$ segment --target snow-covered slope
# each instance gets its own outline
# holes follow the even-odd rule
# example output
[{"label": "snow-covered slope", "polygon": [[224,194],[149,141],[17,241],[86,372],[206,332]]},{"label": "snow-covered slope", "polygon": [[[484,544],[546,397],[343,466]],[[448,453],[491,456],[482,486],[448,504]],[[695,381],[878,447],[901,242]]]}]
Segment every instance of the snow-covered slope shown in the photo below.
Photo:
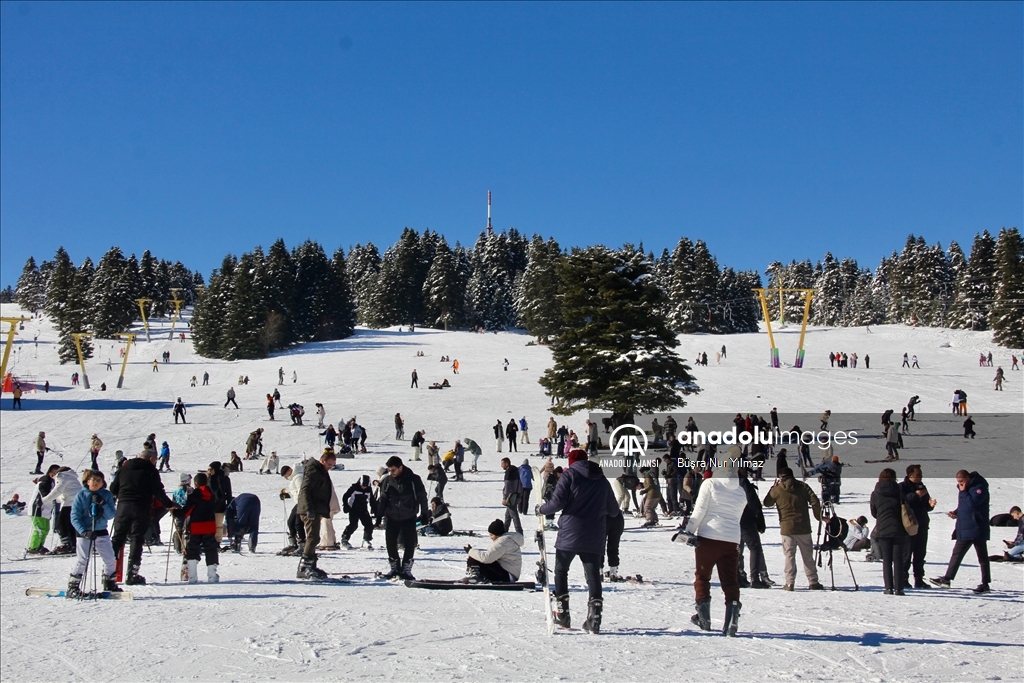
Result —
[{"label": "snow-covered slope", "polygon": [[[643,574],[649,583],[605,585],[604,635],[590,638],[576,632],[547,637],[540,593],[430,592],[393,585],[309,585],[277,581],[294,577],[296,561],[273,554],[284,542],[281,477],[256,475],[257,463],[246,463],[246,472],[231,476],[235,493],[255,492],[264,504],[258,553],[221,556],[221,584],[186,586],[175,580],[177,556],[170,556],[169,580],[165,585],[166,546],[144,555],[143,572],[150,585],[134,588],[135,602],[81,603],[23,596],[28,586],[64,586],[73,560],[67,557],[20,560],[30,532],[30,518],[3,516],[0,528],[0,677],[4,680],[359,680],[693,680],[972,680],[1019,679],[1024,651],[1023,567],[993,564],[993,594],[977,597],[968,590],[978,582],[977,561],[969,555],[952,590],[913,591],[904,598],[881,595],[881,566],[853,558],[859,592],[744,591],[739,639],[698,632],[691,626],[693,550],[669,542],[673,526],[637,531],[640,521],[628,519],[622,545],[622,572]],[[54,330],[45,321],[31,320],[19,335],[8,367],[17,376],[51,384],[51,391],[26,394],[23,412],[10,412],[10,394],[4,394],[0,416],[0,493],[31,498],[34,434],[43,429],[62,462],[79,470],[88,465],[87,442],[94,431],[105,441],[101,464],[108,470],[116,448],[134,456],[148,432],[170,443],[175,474],[163,477],[169,491],[182,471],[192,472],[243,448],[249,431],[265,427],[265,450],[277,450],[284,465],[320,451],[312,404],[322,402],[335,425],[354,415],[369,430],[368,450],[332,476],[342,488],[396,454],[408,456],[408,442],[394,439],[394,414],[403,414],[407,438],[418,428],[444,447],[465,436],[482,444],[481,473],[447,487],[456,528],[482,531],[501,513],[501,475],[490,429],[496,420],[528,418],[534,445],[547,420],[548,400],[537,382],[551,355],[524,335],[362,329],[349,340],[311,345],[262,361],[224,362],[197,358],[188,344],[164,339],[133,347],[124,389],[117,390],[118,348],[103,341],[87,366],[93,390],[69,387],[74,367],[57,365]],[[881,412],[919,393],[923,411],[946,411],[954,387],[969,392],[972,412],[1022,412],[1022,373],[1010,372],[1009,354],[983,333],[888,326],[873,328],[809,330],[806,368],[769,368],[765,335],[683,337],[682,356],[707,351],[711,366],[693,370],[702,391],[681,411],[822,411]],[[414,573],[423,578],[456,578],[464,573],[464,543],[486,544],[485,538],[423,538]],[[928,575],[940,575],[949,556],[952,522],[939,512],[955,507],[955,483],[930,479],[925,479],[939,504],[932,518]],[[319,564],[329,572],[367,572],[386,568],[382,550],[326,553]],[[305,405],[308,426],[294,428],[279,409],[277,422],[269,422],[263,405],[284,367],[283,401]],[[1024,481],[1019,477],[992,480],[992,513],[1024,503]],[[838,511],[847,518],[866,513],[871,481],[850,478]],[[782,554],[774,511],[764,540],[770,574],[781,580]],[[871,369],[830,369],[828,350],[871,355]],[[977,355],[991,350],[1008,374],[1006,392],[992,392],[992,368],[978,368]],[[574,621],[585,616],[582,570],[570,572]],[[797,330],[777,334],[784,362],[795,355]],[[188,425],[174,425],[170,405],[179,395],[188,406]],[[853,587],[849,568],[836,555],[836,587]],[[524,574],[531,575],[537,547],[530,538],[524,549]],[[919,356],[921,370],[899,369],[903,352]],[[235,386],[240,410],[223,407],[227,387]],[[721,624],[723,602],[716,586],[711,618]],[[994,529],[990,552],[999,552],[1008,529]],[[560,421],[582,434],[584,414]],[[210,372],[210,386],[189,387],[189,379]],[[425,386],[448,377],[452,388],[431,392]],[[172,359],[153,373],[152,362],[166,350]],[[439,359],[443,354],[460,361],[459,375]],[[724,342],[728,357],[716,366],[713,354]],[[535,455],[536,445],[522,446],[518,460]],[[408,387],[414,367],[420,376],[419,390]],[[411,467],[425,477],[425,462]],[[20,313],[5,304],[3,316]]]}]

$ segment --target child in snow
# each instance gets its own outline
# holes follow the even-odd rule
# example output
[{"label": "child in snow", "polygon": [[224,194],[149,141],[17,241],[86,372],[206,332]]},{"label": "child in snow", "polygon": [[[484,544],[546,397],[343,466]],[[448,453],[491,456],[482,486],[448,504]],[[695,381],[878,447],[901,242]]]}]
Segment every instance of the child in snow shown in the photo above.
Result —
[{"label": "child in snow", "polygon": [[10,515],[19,515],[25,508],[27,503],[20,501],[19,494],[14,493],[9,501],[2,506],[3,510]]},{"label": "child in snow", "polygon": [[[184,507],[188,497],[193,491],[191,484],[192,480],[191,476],[187,473],[181,473],[179,486],[172,494],[172,498],[179,507]],[[187,541],[185,537],[182,520],[176,516],[172,516],[173,525],[172,538],[172,544],[175,551],[179,554],[184,554],[185,545]]]},{"label": "child in snow", "polygon": [[217,572],[219,557],[219,545],[216,537],[217,525],[215,512],[216,500],[208,485],[209,479],[207,474],[200,472],[194,476],[193,481],[195,488],[187,497],[185,505],[175,511],[176,516],[183,520],[187,526],[190,536],[186,548],[188,583],[193,584],[198,582],[198,563],[201,550],[206,557],[208,583],[215,583],[220,580]]},{"label": "child in snow", "polygon": [[78,535],[77,544],[77,557],[70,576],[67,590],[65,594],[67,598],[77,598],[83,596],[82,583],[86,577],[91,557],[94,549],[99,553],[104,566],[103,591],[121,592],[116,582],[116,561],[107,527],[108,522],[115,517],[116,505],[113,497],[107,488],[103,472],[86,470],[82,478],[83,487],[75,497],[72,506],[71,520]]},{"label": "child in snow", "polygon": [[440,497],[434,497],[431,501],[431,519],[430,524],[422,527],[419,530],[420,535],[433,536],[447,536],[453,534],[453,526],[449,509]]}]

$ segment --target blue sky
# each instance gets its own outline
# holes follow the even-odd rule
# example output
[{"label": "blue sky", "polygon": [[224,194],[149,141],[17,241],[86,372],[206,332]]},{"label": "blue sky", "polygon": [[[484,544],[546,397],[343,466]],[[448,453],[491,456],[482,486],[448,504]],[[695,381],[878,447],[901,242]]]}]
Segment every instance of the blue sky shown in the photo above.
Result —
[{"label": "blue sky", "polygon": [[567,4],[39,3],[0,3],[0,284],[14,284],[26,257],[48,258],[63,244],[76,262],[118,244],[126,253],[146,250],[209,274],[226,252],[240,253],[283,236],[290,247],[309,237],[332,249],[370,241],[386,247],[408,226],[471,244],[485,224],[487,190],[494,191],[494,226],[554,237],[564,246],[637,242],[657,251],[684,235],[705,240],[725,265],[763,269],[772,259],[819,258],[828,250],[873,267],[912,232],[947,245],[952,238],[967,246],[976,231],[1021,224],[1024,200],[1024,55],[1022,3]]}]

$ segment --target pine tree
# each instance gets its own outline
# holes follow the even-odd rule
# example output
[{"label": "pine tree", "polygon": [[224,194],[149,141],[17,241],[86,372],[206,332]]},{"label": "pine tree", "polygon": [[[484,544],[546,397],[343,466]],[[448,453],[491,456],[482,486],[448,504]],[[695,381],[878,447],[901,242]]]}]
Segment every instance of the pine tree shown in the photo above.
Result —
[{"label": "pine tree", "polygon": [[684,334],[692,334],[702,329],[699,319],[698,309],[701,298],[696,280],[694,244],[686,237],[681,237],[671,255],[666,276],[668,301],[667,306],[669,324],[674,331]]},{"label": "pine tree", "polygon": [[328,339],[343,339],[353,335],[356,324],[356,308],[347,270],[347,263],[345,254],[343,249],[339,247],[334,253],[331,263],[331,272],[333,279],[333,285],[329,308],[330,320],[327,329]]},{"label": "pine tree", "polygon": [[473,252],[474,259],[473,272],[470,278],[468,295],[474,314],[474,324],[488,330],[503,330],[516,325],[516,316],[514,304],[514,282],[516,273],[510,268],[514,260],[509,248],[509,239],[505,233],[495,234],[481,233]]},{"label": "pine tree", "polygon": [[539,383],[556,399],[551,411],[560,415],[570,415],[580,410],[607,410],[619,415],[670,410],[686,405],[682,396],[699,391],[682,360],[675,354],[678,340],[663,319],[648,313],[662,303],[664,295],[654,281],[651,263],[643,253],[628,246],[616,253],[600,246],[575,250],[562,261],[559,270],[562,293],[562,311],[565,327],[552,344],[553,366],[545,372]]},{"label": "pine tree", "polygon": [[135,317],[134,311],[137,307],[134,294],[134,277],[138,267],[132,274],[125,273],[130,264],[115,245],[101,259],[97,267],[88,296],[93,316],[92,318],[94,334],[100,338],[111,338],[128,329]]},{"label": "pine tree", "polygon": [[237,259],[229,254],[223,260],[220,268],[214,270],[211,275],[209,285],[196,300],[191,321],[195,349],[200,356],[211,358],[222,358],[221,350],[224,333],[224,323],[232,296],[232,285],[237,264]]},{"label": "pine tree", "polygon": [[811,320],[813,324],[824,326],[837,326],[840,322],[844,300],[844,286],[843,275],[839,264],[829,251],[820,264],[820,272],[814,284],[815,292],[813,296]]},{"label": "pine tree", "polygon": [[15,301],[25,310],[34,313],[43,308],[46,302],[44,283],[44,279],[36,265],[35,259],[30,256],[25,265],[19,278],[14,296]]},{"label": "pine tree", "polygon": [[321,245],[312,241],[307,241],[294,250],[293,257],[296,267],[295,287],[296,293],[296,305],[295,316],[288,322],[294,329],[298,341],[315,341],[329,339],[330,335],[326,332],[330,322],[330,311],[335,293],[333,289],[333,274],[330,263]]},{"label": "pine tree", "polygon": [[424,318],[422,292],[429,265],[425,261],[419,235],[413,229],[405,228],[399,241],[385,252],[378,278],[373,317],[375,321],[375,326],[383,327],[399,324],[407,324],[414,325],[420,323]]},{"label": "pine tree", "polygon": [[442,237],[435,249],[433,261],[428,271],[422,290],[425,312],[425,320],[428,325],[443,328],[446,332],[453,326],[465,305],[465,291],[458,274],[458,263],[454,253]]},{"label": "pine tree", "polygon": [[521,277],[520,285],[516,302],[517,315],[531,335],[536,337],[543,343],[547,343],[550,337],[557,336],[563,325],[559,300],[558,268],[562,257],[560,246],[551,238],[546,243],[540,235],[534,235],[529,248],[527,266]]},{"label": "pine tree", "polygon": [[0,303],[15,303],[15,296],[14,289],[8,284],[0,293]]},{"label": "pine tree", "polygon": [[1010,229],[1002,228],[997,238],[994,253],[994,258],[997,276],[994,300],[988,315],[988,320],[993,332],[993,340],[1002,346],[1013,349],[1024,349],[1024,242],[1018,229],[1014,227]]},{"label": "pine tree", "polygon": [[372,243],[368,243],[365,247],[357,244],[350,250],[347,261],[347,268],[350,283],[357,307],[357,318],[359,322],[369,325],[368,319],[372,318],[376,319],[377,315],[372,309],[373,298],[376,294],[378,276],[381,266],[381,259],[377,247]]},{"label": "pine tree", "polygon": [[255,264],[252,254],[243,254],[234,270],[232,285],[232,295],[226,313],[220,347],[221,357],[230,360],[259,358],[262,354],[260,335],[265,317],[265,311],[260,304],[254,284]]},{"label": "pine tree", "polygon": [[952,308],[950,327],[980,331],[988,329],[988,311],[994,297],[995,287],[994,277],[996,272],[995,253],[995,241],[986,229],[980,234],[975,236],[966,268],[962,270],[960,280],[956,286],[958,297]]}]

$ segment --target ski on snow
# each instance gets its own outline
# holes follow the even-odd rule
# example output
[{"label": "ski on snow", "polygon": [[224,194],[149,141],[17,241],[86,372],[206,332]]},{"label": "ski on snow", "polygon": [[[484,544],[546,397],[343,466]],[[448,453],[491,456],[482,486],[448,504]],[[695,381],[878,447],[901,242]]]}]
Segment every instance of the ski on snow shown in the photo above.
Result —
[{"label": "ski on snow", "polygon": [[537,586],[534,582],[530,581],[498,583],[468,583],[463,580],[445,580],[419,579],[414,581],[409,579],[404,582],[407,587],[440,590],[454,589],[469,590],[494,590],[505,591],[536,590]]},{"label": "ski on snow", "polygon": [[[83,593],[81,597],[76,599],[86,600],[99,599],[128,600],[133,600],[133,594],[130,592],[114,592],[104,591],[96,593]],[[32,588],[28,588],[25,592],[26,596],[33,597],[53,597],[66,598],[66,591],[62,589]]]}]

